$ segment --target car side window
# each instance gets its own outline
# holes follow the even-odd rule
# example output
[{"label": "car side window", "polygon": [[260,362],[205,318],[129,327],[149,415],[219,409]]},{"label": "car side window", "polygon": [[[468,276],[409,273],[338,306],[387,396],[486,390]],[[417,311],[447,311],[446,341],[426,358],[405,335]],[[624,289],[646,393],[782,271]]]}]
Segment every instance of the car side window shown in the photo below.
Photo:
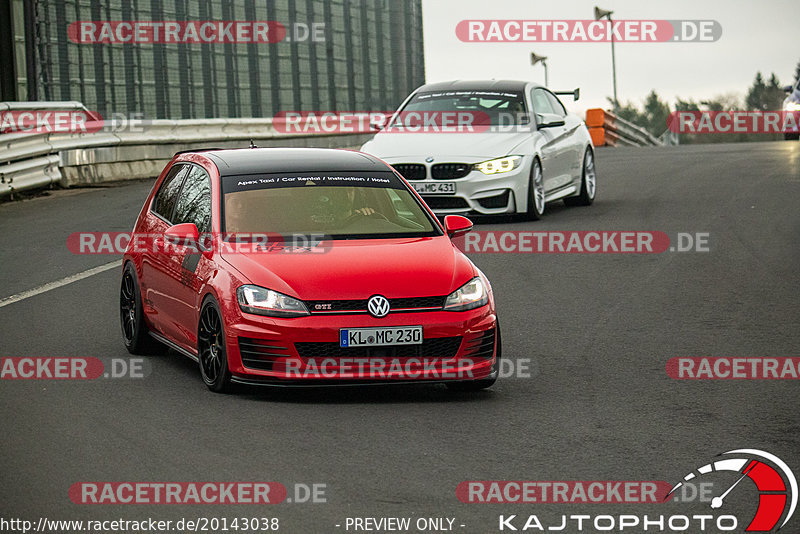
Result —
[{"label": "car side window", "polygon": [[175,164],[168,172],[157,193],[152,206],[152,211],[160,216],[167,221],[171,221],[177,201],[178,196],[187,170],[187,166],[182,164]]},{"label": "car side window", "polygon": [[174,224],[189,223],[194,223],[200,233],[211,232],[211,188],[209,175],[201,166],[192,165],[185,180],[175,212]]},{"label": "car side window", "polygon": [[566,109],[557,97],[552,93],[548,91],[544,91],[549,101],[554,112],[555,113],[563,117],[567,115]]},{"label": "car side window", "polygon": [[534,113],[557,113],[552,107],[546,91],[540,88],[533,88],[531,95],[531,99],[533,106]]}]

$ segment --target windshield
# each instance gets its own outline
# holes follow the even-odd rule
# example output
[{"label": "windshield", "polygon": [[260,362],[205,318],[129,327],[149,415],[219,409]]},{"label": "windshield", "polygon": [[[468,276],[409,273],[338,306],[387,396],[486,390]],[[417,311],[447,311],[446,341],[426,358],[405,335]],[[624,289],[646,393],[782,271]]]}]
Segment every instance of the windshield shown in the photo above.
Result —
[{"label": "windshield", "polygon": [[442,235],[439,228],[400,179],[391,173],[379,173],[368,175],[327,175],[294,173],[290,175],[229,176],[223,177],[223,233],[235,234],[277,233],[283,235],[321,235],[334,239],[409,237]]},{"label": "windshield", "polygon": [[475,118],[475,123],[493,126],[502,126],[524,124],[528,124],[525,101],[523,93],[518,91],[437,91],[416,93],[394,118],[390,126],[401,127],[406,117],[413,113],[427,114],[445,112],[468,112]]}]

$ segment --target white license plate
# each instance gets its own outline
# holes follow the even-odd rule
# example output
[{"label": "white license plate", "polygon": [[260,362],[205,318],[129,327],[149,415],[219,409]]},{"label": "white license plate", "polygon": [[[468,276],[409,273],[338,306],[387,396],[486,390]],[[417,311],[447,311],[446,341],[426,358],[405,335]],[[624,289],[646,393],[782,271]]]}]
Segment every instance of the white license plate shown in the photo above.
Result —
[{"label": "white license plate", "polygon": [[423,330],[422,326],[401,326],[397,327],[365,328],[344,329],[340,329],[340,347],[384,346],[389,345],[409,345],[422,344],[423,338]]},{"label": "white license plate", "polygon": [[433,183],[429,182],[423,183],[413,183],[415,190],[421,195],[451,195],[456,194],[456,184],[452,182],[437,182]]}]

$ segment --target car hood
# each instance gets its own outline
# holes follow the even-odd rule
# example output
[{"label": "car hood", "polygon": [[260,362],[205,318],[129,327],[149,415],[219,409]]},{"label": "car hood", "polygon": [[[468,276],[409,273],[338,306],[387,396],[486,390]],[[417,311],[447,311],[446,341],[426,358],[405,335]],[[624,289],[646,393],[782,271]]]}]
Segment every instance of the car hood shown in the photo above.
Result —
[{"label": "car hood", "polygon": [[303,300],[339,300],[364,299],[378,293],[389,298],[448,295],[476,275],[473,265],[452,243],[445,235],[440,237],[326,241],[321,252],[228,252],[222,254],[223,259],[240,272],[250,283],[278,291]]},{"label": "car hood", "polygon": [[530,132],[516,132],[450,133],[391,133],[383,132],[376,134],[374,138],[362,146],[362,151],[384,159],[407,158],[422,159],[433,156],[437,161],[441,157],[460,157],[472,159],[470,162],[509,155],[509,151],[531,136]]}]

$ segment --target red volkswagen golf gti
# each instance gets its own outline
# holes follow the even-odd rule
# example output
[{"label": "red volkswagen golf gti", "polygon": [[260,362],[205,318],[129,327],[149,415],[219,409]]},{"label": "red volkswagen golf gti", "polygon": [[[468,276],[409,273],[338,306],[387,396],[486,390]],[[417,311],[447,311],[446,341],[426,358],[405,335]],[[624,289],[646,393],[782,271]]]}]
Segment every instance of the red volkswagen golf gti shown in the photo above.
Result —
[{"label": "red volkswagen golf gti", "polygon": [[305,385],[416,382],[442,382],[454,389],[471,390],[490,387],[497,378],[501,344],[492,288],[485,276],[450,240],[473,227],[468,219],[448,215],[443,226],[399,174],[379,159],[353,150],[253,148],[178,153],[162,172],[139,214],[123,263],[120,310],[124,342],[130,353],[143,354],[167,346],[197,361],[203,381],[212,391],[226,391],[232,383]]}]

